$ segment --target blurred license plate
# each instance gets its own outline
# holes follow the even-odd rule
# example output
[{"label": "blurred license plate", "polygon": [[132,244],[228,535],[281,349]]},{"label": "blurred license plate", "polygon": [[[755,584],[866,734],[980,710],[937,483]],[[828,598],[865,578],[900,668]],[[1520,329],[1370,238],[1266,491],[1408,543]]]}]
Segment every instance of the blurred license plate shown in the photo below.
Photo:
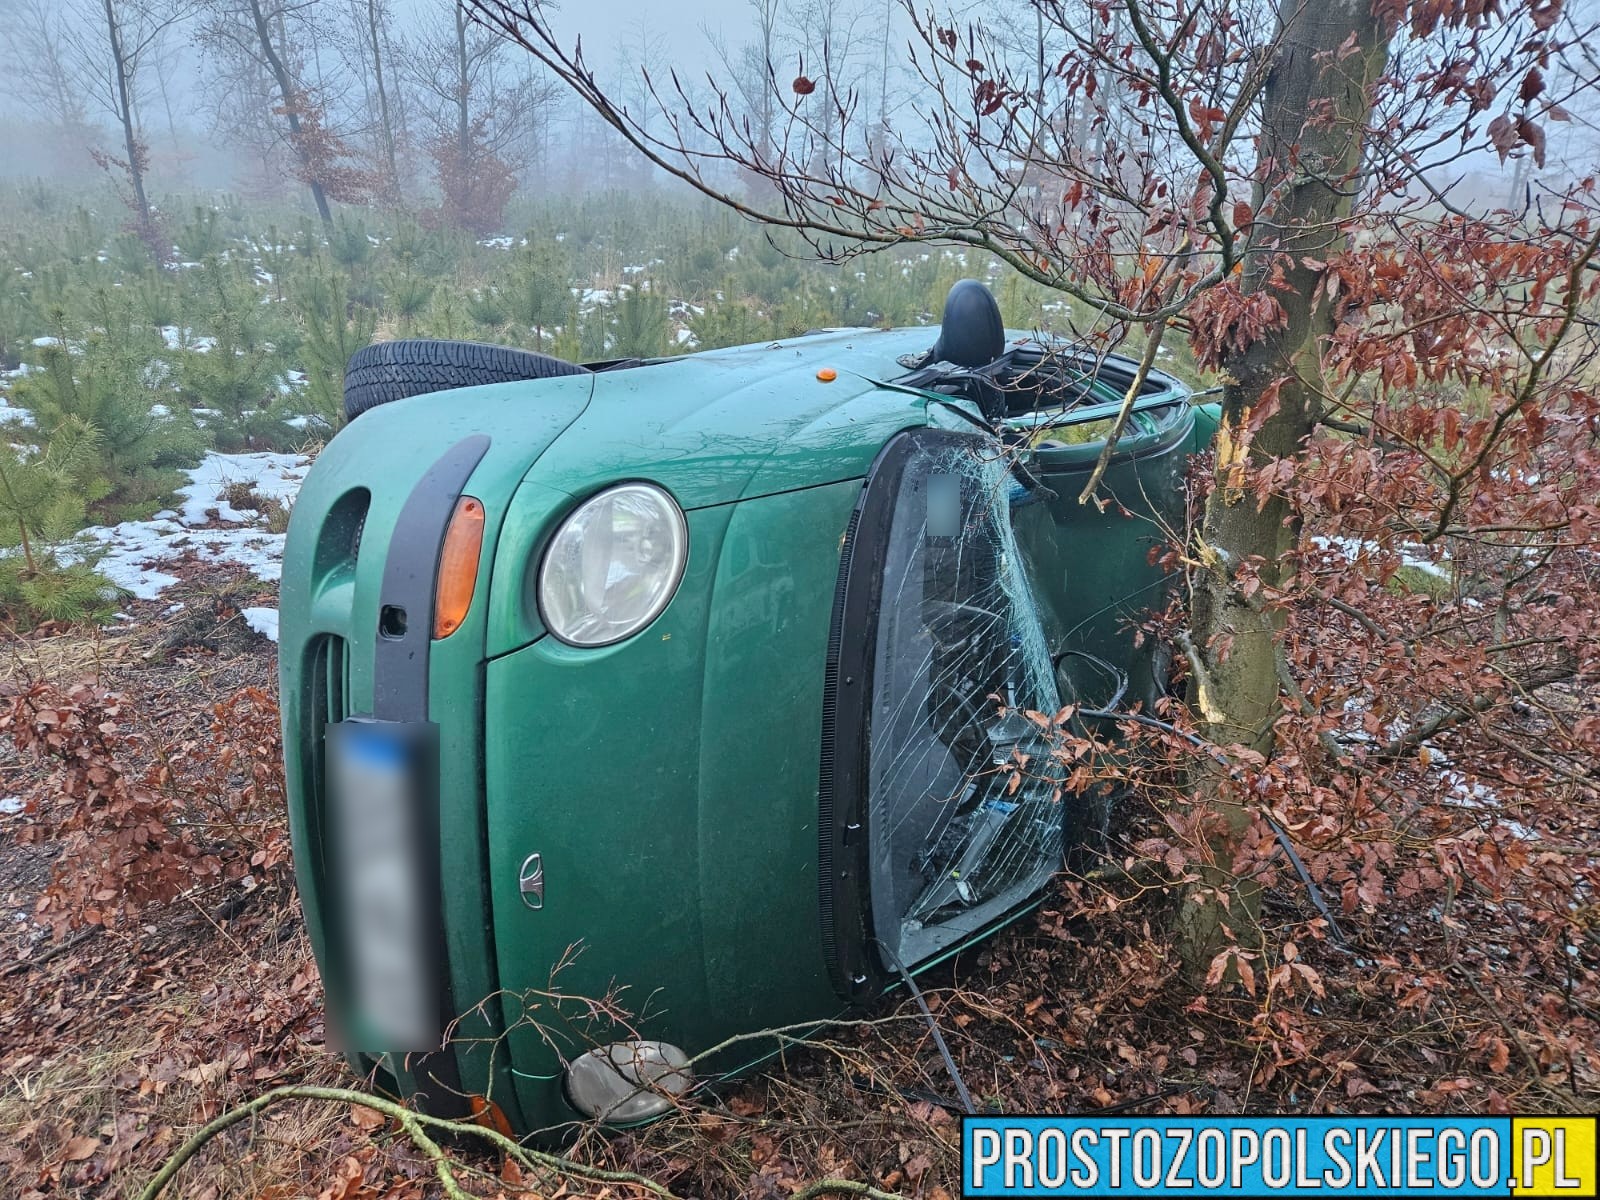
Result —
[{"label": "blurred license plate", "polygon": [[431,802],[430,756],[425,753],[430,726],[356,719],[328,727],[329,767],[330,882],[337,901],[345,970],[357,1019],[349,1032],[359,1044],[353,1049],[382,1052],[422,1051],[438,1047],[440,985],[434,966],[437,890],[422,844]]}]

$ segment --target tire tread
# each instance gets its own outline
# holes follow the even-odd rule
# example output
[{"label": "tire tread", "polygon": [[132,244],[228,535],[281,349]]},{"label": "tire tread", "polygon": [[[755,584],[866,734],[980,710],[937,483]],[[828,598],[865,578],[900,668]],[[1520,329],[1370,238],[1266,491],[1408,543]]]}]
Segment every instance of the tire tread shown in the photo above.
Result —
[{"label": "tire tread", "polygon": [[347,421],[370,409],[403,398],[451,389],[493,383],[543,379],[591,373],[587,368],[550,356],[515,348],[475,342],[425,339],[405,339],[372,344],[350,358],[345,375],[343,404]]}]

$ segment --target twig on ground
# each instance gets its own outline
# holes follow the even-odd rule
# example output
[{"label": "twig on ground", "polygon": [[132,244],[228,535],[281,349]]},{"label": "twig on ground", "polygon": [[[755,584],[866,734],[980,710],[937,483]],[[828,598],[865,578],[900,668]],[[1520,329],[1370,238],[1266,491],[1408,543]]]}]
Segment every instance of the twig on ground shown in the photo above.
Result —
[{"label": "twig on ground", "polygon": [[[460,1183],[456,1174],[468,1168],[454,1162],[439,1143],[446,1138],[481,1138],[525,1169],[538,1173],[564,1175],[594,1183],[631,1185],[668,1200],[676,1200],[673,1193],[660,1183],[633,1172],[604,1169],[529,1147],[486,1125],[429,1116],[393,1101],[346,1088],[297,1085],[275,1088],[216,1117],[191,1136],[163,1165],[139,1194],[139,1200],[159,1200],[181,1169],[212,1140],[235,1125],[251,1120],[270,1107],[285,1102],[303,1100],[359,1105],[396,1120],[402,1133],[428,1158],[447,1200],[476,1200]],[[862,1196],[874,1200],[901,1200],[897,1195],[854,1180],[826,1178],[807,1185],[794,1195],[797,1200],[811,1200],[828,1194]]]}]

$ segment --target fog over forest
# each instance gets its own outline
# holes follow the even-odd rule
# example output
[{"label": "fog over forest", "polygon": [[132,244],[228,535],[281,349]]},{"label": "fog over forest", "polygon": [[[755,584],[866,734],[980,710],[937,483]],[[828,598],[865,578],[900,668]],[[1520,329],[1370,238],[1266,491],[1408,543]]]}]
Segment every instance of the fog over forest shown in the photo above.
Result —
[{"label": "fog over forest", "polygon": [[[41,180],[86,189],[122,181],[125,139],[106,14],[112,14],[125,67],[130,125],[145,153],[151,203],[193,192],[231,192],[249,201],[314,206],[298,183],[268,64],[249,42],[254,8],[268,21],[293,85],[304,94],[343,169],[383,178],[349,194],[420,207],[438,196],[440,164],[429,157],[444,134],[457,135],[464,115],[476,144],[512,172],[520,199],[660,181],[617,136],[523,49],[505,42],[468,18],[460,60],[451,0],[317,0],[304,4],[231,0],[0,0],[0,23],[16,53],[0,87],[0,178]],[[645,75],[670,92],[674,74],[691,102],[704,106],[725,90],[735,113],[753,108],[762,91],[783,92],[790,74],[827,57],[829,77],[840,95],[854,94],[857,123],[885,122],[915,142],[927,96],[907,54],[912,21],[898,0],[708,0],[693,6],[597,0],[538,9],[564,43],[582,43],[585,63],[630,112],[663,121],[643,82]],[[1503,164],[1480,152],[1450,165],[1458,196],[1500,205],[1541,175],[1562,181],[1590,170],[1598,144],[1592,98],[1580,95],[1567,105],[1573,119],[1552,134],[1542,169],[1522,157]],[[980,14],[992,30],[1012,31],[1027,62],[1034,18],[1023,0],[1005,0]],[[461,78],[468,79],[466,103],[458,102]],[[957,5],[954,20],[972,18]]]}]

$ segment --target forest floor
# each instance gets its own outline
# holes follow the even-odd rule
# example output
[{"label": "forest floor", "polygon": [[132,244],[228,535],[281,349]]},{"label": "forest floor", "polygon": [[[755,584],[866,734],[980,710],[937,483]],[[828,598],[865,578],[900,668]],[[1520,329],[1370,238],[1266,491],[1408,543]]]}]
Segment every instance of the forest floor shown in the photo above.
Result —
[{"label": "forest floor", "polygon": [[[1493,903],[1464,898],[1448,923],[1398,904],[1359,931],[1354,950],[1311,940],[1294,960],[1304,968],[1264,977],[1255,994],[1202,992],[1183,982],[1164,934],[1169,903],[1160,889],[1126,879],[1066,885],[1036,914],[922,978],[929,1002],[978,1107],[1003,1112],[1585,1111],[1600,1093],[1592,1061],[1556,1046],[1538,1015],[1562,1004],[1562,981],[1524,955]],[[0,744],[0,1193],[22,1199],[135,1196],[164,1158],[203,1122],[279,1084],[360,1085],[325,1047],[320,987],[289,874],[282,868],[209,882],[111,929],[89,924],[55,939],[34,913],[55,869],[59,845],[23,837],[52,785],[49,769]],[[646,1175],[681,1196],[785,1196],[826,1175],[933,1200],[958,1195],[959,1105],[928,1028],[910,998],[895,994],[829,1041],[796,1050],[774,1069],[643,1130],[609,1138],[585,1135],[565,1151],[578,1162]],[[178,581],[105,631],[43,630],[11,642],[0,678],[4,701],[35,684],[91,680],[126,697],[119,718],[137,769],[216,746],[214,709],[245,689],[275,690],[275,646],[249,628],[243,613],[272,604],[274,588],[231,564],[190,559],[165,567]],[[379,1117],[344,1104],[284,1103],[216,1139],[177,1179],[168,1194],[187,1199],[415,1200],[439,1194],[428,1161]],[[527,1177],[495,1158],[461,1147],[467,1187],[508,1198],[645,1195],[638,1185]],[[1304,926],[1310,907],[1293,879],[1267,896],[1267,924]],[[1569,1003],[1561,1019],[1574,1044],[1595,1046],[1596,1013]]]}]

